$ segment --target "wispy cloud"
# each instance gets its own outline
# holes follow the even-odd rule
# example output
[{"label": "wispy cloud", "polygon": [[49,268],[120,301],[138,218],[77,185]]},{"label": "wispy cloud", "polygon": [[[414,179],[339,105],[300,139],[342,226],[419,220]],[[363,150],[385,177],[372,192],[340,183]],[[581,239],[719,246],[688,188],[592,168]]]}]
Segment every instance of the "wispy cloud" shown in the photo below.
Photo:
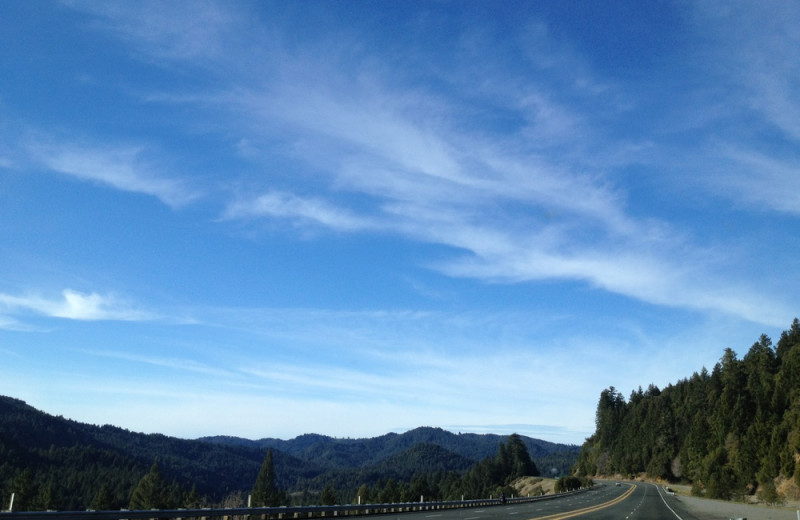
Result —
[{"label": "wispy cloud", "polygon": [[70,289],[65,289],[61,294],[61,298],[47,298],[39,296],[17,296],[0,293],[0,308],[5,309],[6,314],[20,314],[30,312],[48,317],[84,321],[112,320],[117,321],[138,321],[154,319],[154,314],[135,308],[124,302],[112,296],[104,296],[97,293],[84,293]]},{"label": "wispy cloud", "polygon": [[[395,139],[368,149],[350,135],[371,135],[370,130],[386,125],[403,129],[403,135],[421,135],[412,116],[404,116],[402,110],[374,111],[362,108],[373,104],[385,107],[393,104],[389,95],[381,102],[354,103],[350,111],[336,109],[326,115],[320,128],[312,118],[301,119],[309,132],[325,135],[341,144],[327,149],[326,162],[344,167],[328,169],[332,182],[351,191],[376,197],[380,202],[372,219],[387,223],[381,230],[400,233],[417,240],[448,245],[469,253],[437,264],[448,275],[514,282],[553,279],[583,280],[598,288],[656,304],[725,312],[773,325],[782,323],[786,311],[753,291],[714,279],[704,250],[693,246],[687,237],[655,219],[638,220],[625,213],[626,197],[600,174],[574,173],[569,165],[556,164],[537,153],[526,153],[517,135],[510,135],[501,149],[496,142],[450,128],[426,129],[427,141],[437,143],[437,161],[412,164],[395,158],[426,155],[416,145],[425,139]],[[247,114],[262,114],[265,102],[292,107],[298,102],[270,99],[249,98],[253,105]],[[318,101],[320,107],[334,107],[340,104],[335,94],[326,102]],[[337,119],[337,114],[348,112],[347,120]],[[276,211],[261,213],[266,217],[278,216]],[[356,121],[370,121],[363,129]],[[371,228],[351,226],[351,231]],[[346,134],[334,129],[348,127]],[[676,251],[683,255],[678,263]],[[366,149],[367,153],[352,152]]]},{"label": "wispy cloud", "polygon": [[170,178],[147,160],[145,149],[139,146],[111,146],[105,145],[93,146],[64,142],[58,143],[51,137],[46,143],[42,141],[30,142],[26,147],[30,160],[43,165],[50,170],[82,180],[95,182],[121,190],[153,196],[172,207],[180,207],[197,198],[199,193],[193,188],[189,188],[184,181]]},{"label": "wispy cloud", "polygon": [[[178,30],[163,22],[169,18],[151,7],[133,8],[124,3],[103,8],[81,3],[104,27],[114,29],[143,56],[210,70],[222,62],[226,74],[212,74],[214,89],[206,92],[164,93],[151,99],[166,103],[185,103],[221,115],[228,132],[244,137],[255,172],[239,180],[252,195],[224,201],[224,219],[263,219],[296,227],[309,225],[338,231],[396,233],[415,241],[447,245],[464,252],[434,266],[449,275],[510,282],[556,279],[582,280],[597,288],[655,304],[725,312],[756,321],[786,319],[781,308],[772,319],[756,309],[780,306],[749,305],[753,294],[745,288],[724,289],[710,274],[715,267],[702,247],[656,218],[634,216],[628,209],[627,195],[596,157],[613,155],[616,168],[641,159],[634,146],[603,135],[602,118],[623,120],[629,107],[610,82],[595,79],[589,66],[572,49],[564,48],[540,25],[532,24],[527,39],[537,44],[514,50],[540,69],[560,69],[558,85],[545,84],[515,69],[496,64],[494,58],[470,50],[473,73],[481,67],[492,72],[491,79],[475,83],[473,74],[446,78],[460,96],[445,98],[413,82],[411,69],[385,67],[363,47],[349,43],[325,47],[287,45],[285,34],[255,31],[221,4],[203,3]],[[51,169],[129,190],[152,194],[174,206],[191,198],[183,187],[142,174],[136,149],[104,152],[69,150],[46,156]],[[292,174],[303,179],[303,191],[274,185],[273,166],[256,152],[260,147],[294,164]],[[505,113],[508,121],[494,121],[494,132],[483,131],[489,109]],[[601,118],[581,108],[610,101]],[[263,45],[242,46],[241,30]],[[766,101],[769,93],[792,91],[763,86]],[[784,171],[773,165],[773,173],[785,180]],[[788,207],[794,199],[785,196],[781,207]],[[248,65],[257,60],[263,65],[256,69]],[[683,254],[685,261],[676,261],[675,252]],[[792,136],[792,129],[776,120]]]},{"label": "wispy cloud", "polygon": [[27,331],[34,330],[29,326],[22,323],[15,319],[5,315],[0,314],[0,330],[23,331]]},{"label": "wispy cloud", "polygon": [[697,28],[709,42],[700,58],[708,70],[702,70],[714,84],[726,85],[722,107],[717,99],[707,101],[709,106],[702,109],[713,111],[714,133],[707,145],[699,151],[696,160],[708,173],[704,185],[711,188],[714,195],[722,195],[762,211],[766,209],[796,215],[800,206],[798,175],[800,132],[800,61],[796,58],[800,40],[796,27],[800,20],[800,8],[797,4],[776,2],[766,7],[743,2],[726,2],[709,1],[692,4]]},{"label": "wispy cloud", "polygon": [[[742,89],[735,96],[741,99],[742,107],[750,107],[760,113],[764,119],[785,133],[787,137],[796,142],[800,141],[800,64],[797,59],[797,50],[800,46],[800,36],[796,29],[800,16],[800,7],[794,3],[770,3],[768,10],[744,1],[736,1],[733,6],[724,2],[709,2],[696,6],[703,21],[707,22],[719,44],[714,50],[719,65]],[[737,52],[730,52],[731,47],[737,48]]]},{"label": "wispy cloud", "polygon": [[144,52],[138,58],[147,59],[152,56],[162,60],[205,60],[225,57],[222,41],[235,35],[235,21],[244,22],[221,3],[203,0],[190,4],[175,3],[165,4],[158,1],[146,0],[134,6],[126,2],[113,1],[100,3],[80,0],[64,0],[65,4],[73,8],[90,13],[97,17],[95,27],[110,31],[117,37],[129,40]]},{"label": "wispy cloud", "polygon": [[[566,129],[581,125],[584,138],[595,138],[582,129],[590,123],[570,114],[544,94],[518,99],[519,104],[537,113],[524,128],[491,138],[470,130],[457,119],[460,108],[416,91],[414,98],[393,91],[390,85],[372,88],[382,80],[376,77],[336,92],[301,80],[293,83],[293,89],[270,88],[263,94],[237,92],[225,101],[228,106],[238,106],[244,128],[266,129],[251,140],[256,143],[284,127],[288,134],[311,136],[319,148],[312,154],[301,145],[295,157],[330,177],[316,180],[320,196],[306,201],[294,195],[267,193],[262,212],[253,205],[248,217],[281,218],[293,213],[340,230],[396,232],[420,241],[449,245],[468,254],[436,264],[448,275],[514,282],[553,279],[583,280],[595,287],[651,303],[730,313],[774,325],[786,313],[746,290],[713,285],[703,249],[693,247],[687,237],[655,219],[638,220],[626,212],[626,195],[598,168],[587,167],[592,159],[575,153],[558,162],[545,150],[566,148],[573,138]],[[374,213],[357,218],[322,201],[330,188],[375,198]],[[682,263],[675,262],[676,250],[685,255]],[[317,68],[313,60],[305,64],[310,71]],[[386,223],[380,226],[363,224],[368,221]],[[585,152],[601,147],[600,140]],[[294,73],[304,65],[294,62]],[[428,113],[440,115],[430,120]]]},{"label": "wispy cloud", "polygon": [[200,362],[194,359],[175,357],[169,357],[161,355],[150,355],[108,350],[110,351],[103,351],[85,350],[84,353],[93,356],[120,360],[158,367],[180,372],[187,372],[217,377],[218,378],[231,378],[238,374],[217,366],[212,366],[208,364]]},{"label": "wispy cloud", "polygon": [[317,224],[334,230],[349,231],[361,231],[377,228],[375,224],[368,219],[355,215],[347,209],[336,207],[329,203],[318,198],[304,198],[289,193],[272,191],[258,196],[252,199],[239,199],[229,205],[224,213],[224,219],[243,219],[264,218],[285,219],[293,221],[302,226]]},{"label": "wispy cloud", "polygon": [[775,154],[767,154],[738,147],[726,146],[720,155],[728,161],[729,166],[726,177],[726,183],[717,188],[738,200],[746,201],[758,208],[766,208],[790,214],[800,215],[800,155],[793,160],[787,160],[779,157]]}]

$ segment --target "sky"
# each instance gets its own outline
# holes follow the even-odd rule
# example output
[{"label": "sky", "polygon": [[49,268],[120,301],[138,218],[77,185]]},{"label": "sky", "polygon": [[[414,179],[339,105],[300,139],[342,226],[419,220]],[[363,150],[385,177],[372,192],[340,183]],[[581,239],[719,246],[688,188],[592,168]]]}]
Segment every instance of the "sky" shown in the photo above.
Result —
[{"label": "sky", "polygon": [[10,1],[0,2],[0,393],[73,420],[188,438],[210,435],[289,439],[307,432],[360,439],[430,425],[454,432],[517,433],[555,442],[579,444],[592,434],[599,393],[612,385],[626,397],[639,387],[671,385],[717,363],[727,347],[742,357],[762,333],[776,340],[800,313],[800,5],[794,2],[699,1],[303,1]]}]

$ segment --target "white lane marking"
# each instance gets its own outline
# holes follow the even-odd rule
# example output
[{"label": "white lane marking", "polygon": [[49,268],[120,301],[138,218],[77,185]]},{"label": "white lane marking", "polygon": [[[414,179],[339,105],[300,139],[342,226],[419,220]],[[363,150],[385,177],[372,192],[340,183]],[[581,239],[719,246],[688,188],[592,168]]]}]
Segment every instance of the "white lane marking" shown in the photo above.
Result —
[{"label": "white lane marking", "polygon": [[661,492],[660,486],[656,486],[657,491],[662,500],[666,506],[678,519],[679,520],[683,520],[667,503],[663,496]]}]

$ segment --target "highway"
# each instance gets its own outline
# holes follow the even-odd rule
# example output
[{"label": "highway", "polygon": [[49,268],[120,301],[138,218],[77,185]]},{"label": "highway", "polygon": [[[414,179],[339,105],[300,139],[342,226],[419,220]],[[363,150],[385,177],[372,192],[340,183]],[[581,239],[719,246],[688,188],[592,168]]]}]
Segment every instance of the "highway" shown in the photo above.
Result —
[{"label": "highway", "polygon": [[[618,486],[611,482],[599,482],[591,489],[564,496],[555,496],[519,504],[504,504],[494,503],[481,507],[445,509],[426,508],[422,511],[397,513],[383,513],[379,515],[358,515],[353,518],[374,518],[378,520],[566,520],[570,519],[589,520],[699,520],[673,495],[667,494],[663,489],[653,484],[623,482]],[[104,520],[165,518],[170,519],[201,518],[217,519],[238,518],[261,518],[268,514],[273,518],[304,518],[298,511],[307,515],[319,508],[315,518],[333,518],[337,511],[349,511],[353,506],[344,505],[331,507],[317,506],[286,508],[259,508],[176,510],[111,511],[25,512],[2,513],[2,520]],[[327,511],[327,515],[317,516]]]},{"label": "highway", "polygon": [[698,520],[672,496],[656,485],[644,483],[623,483],[619,486],[606,482],[597,484],[594,488],[572,496],[515,505],[510,504],[479,508],[405,513],[401,515],[382,515],[383,519],[412,520],[564,520],[574,518],[596,520]]}]

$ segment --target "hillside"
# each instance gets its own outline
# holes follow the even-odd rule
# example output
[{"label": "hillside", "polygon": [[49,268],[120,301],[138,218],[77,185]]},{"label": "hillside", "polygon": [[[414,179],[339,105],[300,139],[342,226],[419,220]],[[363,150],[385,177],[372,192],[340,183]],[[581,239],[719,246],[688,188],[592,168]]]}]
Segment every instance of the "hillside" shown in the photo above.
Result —
[{"label": "hillside", "polygon": [[[312,500],[325,485],[337,489],[343,497],[353,496],[357,487],[364,485],[376,488],[391,479],[403,482],[424,474],[462,473],[478,462],[494,456],[506,436],[492,435],[455,434],[436,428],[420,428],[401,434],[389,434],[369,439],[339,439],[313,434],[303,435],[291,440],[265,439],[254,441],[232,437],[217,437],[192,440],[180,439],[158,434],[143,434],[108,425],[89,425],[38,411],[20,400],[0,396],[0,501],[7,503],[11,492],[16,492],[15,504],[58,509],[83,509],[102,502],[113,508],[127,507],[133,489],[156,461],[176,501],[183,501],[193,488],[195,499],[209,504],[243,500],[252,487],[268,449],[273,451],[276,484],[299,499]],[[576,461],[579,448],[519,437],[529,449],[535,464],[567,469]]]},{"label": "hillside", "polygon": [[645,391],[640,388],[626,400],[613,386],[603,391],[598,402],[595,433],[582,447],[578,470],[585,475],[599,474],[636,476],[642,474],[663,480],[689,482],[694,495],[725,499],[757,497],[768,504],[797,498],[800,481],[800,322],[795,318],[789,330],[784,331],[776,345],[764,334],[752,345],[741,360],[732,349],[726,349],[711,373],[704,369],[688,378],[661,390],[652,385]]},{"label": "hillside", "polygon": [[[453,433],[440,428],[420,427],[401,434],[391,433],[374,438],[360,439],[341,439],[315,434],[307,434],[288,440],[266,438],[258,440],[250,440],[233,437],[206,437],[198,440],[224,445],[253,447],[263,449],[274,449],[304,460],[312,460],[326,467],[337,468],[362,468],[407,450],[418,444],[433,444],[474,462],[478,461],[495,454],[498,446],[508,436],[492,434]],[[531,456],[538,466],[550,468],[555,467],[563,474],[570,466],[572,462],[564,463],[559,456],[566,453],[568,460],[575,462],[572,456],[576,454],[579,448],[575,446],[552,443],[537,439],[521,436]]]}]

